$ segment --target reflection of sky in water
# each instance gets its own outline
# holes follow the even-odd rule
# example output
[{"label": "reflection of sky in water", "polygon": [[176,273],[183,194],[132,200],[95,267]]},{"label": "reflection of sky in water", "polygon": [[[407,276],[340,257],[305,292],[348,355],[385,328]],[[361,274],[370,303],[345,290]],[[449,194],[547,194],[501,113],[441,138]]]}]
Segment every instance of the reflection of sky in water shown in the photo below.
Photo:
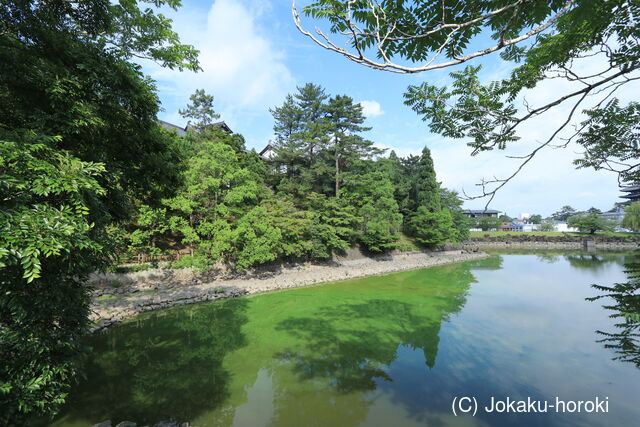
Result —
[{"label": "reflection of sky in water", "polygon": [[[147,419],[122,418],[148,423],[158,412],[153,399],[175,395],[178,401],[164,400],[167,413],[180,413],[198,426],[382,426],[589,425],[631,426],[640,416],[640,370],[631,365],[612,360],[613,353],[598,342],[594,330],[610,328],[614,322],[598,302],[584,301],[598,292],[589,286],[594,282],[606,284],[625,280],[623,257],[610,255],[597,257],[575,255],[509,255],[482,261],[264,295],[225,303],[182,308],[151,315],[96,338],[94,345],[110,355],[98,354],[88,379],[76,392],[58,424],[76,426],[129,415]],[[455,417],[450,413],[453,396],[475,396],[481,404],[489,404],[490,397],[580,400],[609,396],[610,414],[556,414],[526,415],[478,413],[478,417]],[[165,388],[163,394],[154,389],[154,385]]]},{"label": "reflection of sky in water", "polygon": [[[596,340],[595,330],[614,323],[600,305],[583,300],[595,292],[590,286],[594,270],[612,282],[626,280],[618,261],[607,260],[594,269],[577,268],[566,262],[544,266],[544,276],[531,273],[531,260],[529,256],[505,256],[502,270],[477,269],[473,271],[477,281],[471,288],[464,309],[441,327],[438,355],[434,369],[427,369],[421,352],[401,346],[398,350],[398,359],[389,367],[394,383],[380,382],[380,389],[391,395],[393,401],[405,406],[410,417],[429,421],[430,406],[445,408],[455,396],[474,396],[488,405],[491,397],[531,398],[552,401],[557,396],[566,401],[609,397],[610,413],[606,415],[575,414],[512,418],[508,415],[478,415],[491,425],[548,425],[554,422],[570,425],[633,425],[640,415],[637,405],[640,394],[637,371],[631,366],[611,360],[611,355]],[[626,375],[634,377],[637,381],[630,381]]]}]

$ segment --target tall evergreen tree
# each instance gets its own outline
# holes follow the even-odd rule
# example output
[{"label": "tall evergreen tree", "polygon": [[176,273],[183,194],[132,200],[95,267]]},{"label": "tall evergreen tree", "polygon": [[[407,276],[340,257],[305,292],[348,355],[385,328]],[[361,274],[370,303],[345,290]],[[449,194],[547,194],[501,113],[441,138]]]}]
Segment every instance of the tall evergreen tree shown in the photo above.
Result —
[{"label": "tall evergreen tree", "polygon": [[302,115],[301,109],[293,96],[288,94],[283,105],[269,110],[275,119],[274,128],[275,138],[274,145],[274,149],[276,153],[275,161],[278,167],[282,167],[290,177],[299,175],[299,169],[303,163],[302,160],[304,153],[303,143],[300,137],[303,127],[301,119]]},{"label": "tall evergreen tree", "polygon": [[308,82],[304,87],[298,88],[298,92],[295,96],[299,108],[302,113],[300,119],[302,127],[300,138],[303,142],[306,155],[307,166],[311,167],[315,161],[316,154],[322,147],[327,138],[327,131],[328,127],[327,118],[327,108],[326,101],[328,97],[322,87]]},{"label": "tall evergreen tree", "polygon": [[357,160],[369,158],[384,151],[374,147],[373,142],[363,138],[357,133],[370,130],[372,128],[362,126],[365,120],[361,104],[354,104],[352,97],[344,95],[337,95],[329,100],[327,107],[327,114],[331,135],[327,145],[327,153],[334,166],[333,174],[335,193],[335,197],[340,197],[340,188],[342,179],[341,172],[345,167]]},{"label": "tall evergreen tree", "polygon": [[280,192],[291,194],[295,198],[301,198],[310,191],[317,190],[312,170],[318,154],[327,138],[326,105],[325,101],[328,97],[320,86],[310,83],[297,88],[297,93],[288,95],[283,105],[270,110],[275,120],[274,131],[276,138],[274,145],[276,156],[273,161],[277,171],[285,176],[277,185]]},{"label": "tall evergreen tree", "polygon": [[406,206],[407,200],[409,196],[410,181],[407,178],[402,161],[403,159],[399,158],[395,152],[396,151],[391,151],[388,158],[382,158],[378,160],[384,165],[388,175],[394,187],[394,197],[401,211],[404,212],[402,207]]},{"label": "tall evergreen tree", "polygon": [[414,198],[418,206],[425,207],[432,212],[436,212],[442,209],[440,194],[440,186],[436,179],[436,174],[429,147],[424,147],[418,163],[417,174],[414,190]]},{"label": "tall evergreen tree", "polygon": [[349,173],[349,177],[341,191],[343,198],[338,200],[357,209],[358,241],[364,245],[367,249],[373,252],[380,252],[394,248],[399,236],[398,232],[402,224],[402,216],[399,212],[398,206],[394,196],[394,187],[384,164],[369,161],[361,163],[359,171]]},{"label": "tall evergreen tree", "polygon": [[452,237],[453,221],[450,211],[442,208],[441,192],[440,185],[436,179],[436,175],[430,150],[425,147],[417,163],[416,178],[413,185],[412,194],[416,207],[408,218],[409,231],[421,243],[431,247],[440,246]]},{"label": "tall evergreen tree", "polygon": [[397,199],[400,209],[406,220],[409,218],[410,214],[417,209],[416,192],[415,190],[419,166],[420,156],[410,155],[408,157],[402,158],[400,160],[401,181],[397,190]]}]

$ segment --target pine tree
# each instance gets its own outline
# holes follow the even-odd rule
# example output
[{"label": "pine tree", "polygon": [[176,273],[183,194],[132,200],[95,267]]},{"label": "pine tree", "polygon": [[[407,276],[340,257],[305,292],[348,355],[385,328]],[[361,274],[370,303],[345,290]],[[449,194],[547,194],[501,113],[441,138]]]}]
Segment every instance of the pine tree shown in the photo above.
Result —
[{"label": "pine tree", "polygon": [[277,173],[285,174],[285,179],[280,180],[278,187],[280,192],[292,194],[296,198],[302,197],[311,190],[318,190],[313,171],[317,156],[327,138],[328,133],[326,115],[326,105],[325,101],[328,97],[320,86],[308,82],[305,86],[297,88],[297,93],[288,95],[282,106],[274,108],[271,112],[275,119],[274,130],[276,137],[274,148],[277,155],[273,160],[277,168]]},{"label": "pine tree", "polygon": [[450,211],[442,208],[441,189],[436,179],[436,175],[430,150],[425,147],[417,163],[416,176],[412,189],[412,198],[415,209],[408,218],[408,227],[412,235],[421,243],[430,247],[440,246],[452,238],[453,219]]},{"label": "pine tree", "polygon": [[327,106],[327,115],[331,133],[327,146],[328,157],[334,165],[333,173],[335,193],[335,197],[340,197],[341,175],[341,170],[358,159],[368,159],[385,151],[374,147],[373,142],[363,138],[358,132],[369,131],[370,127],[361,126],[365,120],[361,104],[354,104],[351,97],[344,95],[339,95],[330,99]]},{"label": "pine tree", "polygon": [[300,138],[303,142],[306,153],[307,166],[311,167],[315,161],[315,157],[318,151],[326,140],[328,127],[327,118],[327,110],[326,101],[328,97],[322,87],[308,82],[304,87],[298,88],[298,92],[295,96],[298,107],[301,113],[300,121],[302,128]]},{"label": "pine tree", "polygon": [[190,97],[191,104],[189,104],[185,110],[179,110],[179,113],[182,117],[194,119],[196,123],[190,124],[199,132],[204,132],[216,119],[220,118],[220,115],[216,113],[213,107],[214,95],[207,95],[204,89],[198,89]]},{"label": "pine tree", "polygon": [[358,164],[358,170],[349,173],[344,187],[341,191],[345,197],[337,200],[357,209],[358,241],[364,245],[369,251],[380,252],[394,248],[399,236],[398,232],[402,223],[402,216],[399,212],[398,206],[394,197],[394,188],[384,163],[365,161]]},{"label": "pine tree", "polygon": [[274,146],[274,150],[276,154],[274,161],[279,169],[286,171],[287,176],[291,177],[299,175],[301,165],[303,164],[304,148],[304,144],[301,138],[301,134],[304,130],[302,119],[303,112],[293,96],[288,94],[282,106],[269,110],[275,119],[274,128],[275,137]]}]

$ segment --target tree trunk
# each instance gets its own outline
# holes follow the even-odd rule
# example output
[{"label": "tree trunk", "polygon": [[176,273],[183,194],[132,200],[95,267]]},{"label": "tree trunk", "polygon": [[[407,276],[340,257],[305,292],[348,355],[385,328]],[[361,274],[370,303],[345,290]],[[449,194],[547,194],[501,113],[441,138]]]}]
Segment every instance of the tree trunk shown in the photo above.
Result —
[{"label": "tree trunk", "polygon": [[335,197],[339,199],[339,157],[338,153],[336,153],[335,164]]}]

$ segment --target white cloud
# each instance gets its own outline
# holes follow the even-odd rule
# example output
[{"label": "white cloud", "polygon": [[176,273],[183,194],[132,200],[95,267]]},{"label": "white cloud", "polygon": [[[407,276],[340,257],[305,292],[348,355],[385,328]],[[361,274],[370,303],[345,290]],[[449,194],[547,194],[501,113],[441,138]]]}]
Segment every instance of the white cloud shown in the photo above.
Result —
[{"label": "white cloud", "polygon": [[283,52],[275,48],[258,22],[258,18],[268,10],[268,3],[258,0],[251,1],[249,8],[239,0],[215,0],[205,15],[201,10],[184,8],[170,16],[174,21],[174,28],[181,36],[182,41],[193,45],[200,51],[199,60],[202,71],[197,73],[171,70],[152,65],[145,68],[163,89],[163,97],[168,105],[167,116],[175,116],[174,110],[187,104],[189,95],[200,87],[215,96],[215,109],[226,115],[222,118],[229,123],[245,123],[244,116],[258,113],[268,114],[267,109],[282,102],[285,96],[295,85],[295,81],[284,61],[285,57]]},{"label": "white cloud", "polygon": [[375,101],[364,100],[359,102],[363,108],[363,113],[365,117],[375,117],[384,114],[384,113],[379,102]]}]

